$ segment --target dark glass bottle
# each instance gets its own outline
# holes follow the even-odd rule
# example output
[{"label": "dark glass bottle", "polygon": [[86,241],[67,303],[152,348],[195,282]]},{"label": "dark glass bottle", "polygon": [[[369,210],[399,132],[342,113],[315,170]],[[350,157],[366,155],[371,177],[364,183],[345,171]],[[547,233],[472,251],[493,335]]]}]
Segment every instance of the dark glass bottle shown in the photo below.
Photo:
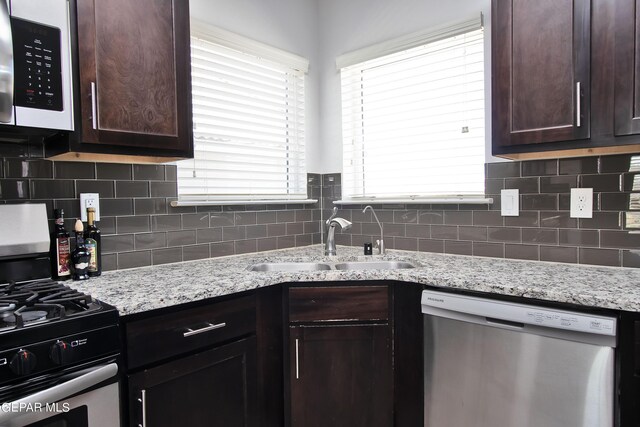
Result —
[{"label": "dark glass bottle", "polygon": [[70,257],[71,253],[70,236],[64,226],[64,211],[61,209],[55,209],[54,214],[55,222],[54,229],[51,236],[51,250],[50,255],[52,266],[52,278],[55,280],[67,280],[71,278],[71,272]]},{"label": "dark glass bottle", "polygon": [[85,241],[85,245],[90,254],[90,258],[89,262],[88,271],[89,276],[101,276],[101,236],[100,231],[95,222],[95,208],[87,208],[87,229],[84,234]]},{"label": "dark glass bottle", "polygon": [[71,258],[73,265],[73,280],[84,280],[89,279],[88,271],[90,254],[85,245],[83,233],[83,224],[81,220],[77,219],[74,227],[75,231],[76,243],[75,248],[72,254]]}]

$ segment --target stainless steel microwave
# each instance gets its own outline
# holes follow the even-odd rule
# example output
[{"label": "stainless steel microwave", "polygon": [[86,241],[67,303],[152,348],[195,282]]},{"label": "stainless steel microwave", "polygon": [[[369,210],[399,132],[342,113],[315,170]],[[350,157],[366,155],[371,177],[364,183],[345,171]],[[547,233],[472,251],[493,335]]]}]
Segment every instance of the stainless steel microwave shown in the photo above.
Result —
[{"label": "stainless steel microwave", "polygon": [[69,0],[0,0],[0,130],[7,126],[61,130],[73,130],[72,68],[71,64],[69,8]]}]

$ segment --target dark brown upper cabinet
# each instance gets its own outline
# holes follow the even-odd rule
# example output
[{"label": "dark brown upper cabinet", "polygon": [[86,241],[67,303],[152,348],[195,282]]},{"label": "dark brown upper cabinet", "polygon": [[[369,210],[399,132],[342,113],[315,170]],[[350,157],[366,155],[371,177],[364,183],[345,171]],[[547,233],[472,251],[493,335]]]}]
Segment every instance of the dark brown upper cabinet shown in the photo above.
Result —
[{"label": "dark brown upper cabinet", "polygon": [[493,109],[493,140],[497,146],[507,146],[582,139],[589,137],[590,73],[590,0],[546,0],[533,2],[526,0],[493,0],[493,7]]},{"label": "dark brown upper cabinet", "polygon": [[189,13],[188,0],[73,0],[70,5],[77,24],[76,51],[76,129],[67,147],[55,141],[48,142],[48,154],[70,159],[139,161],[122,156],[146,156],[148,161],[169,161],[175,158],[187,158],[193,155],[192,128]]},{"label": "dark brown upper cabinet", "polygon": [[615,135],[619,136],[624,135],[640,134],[640,27],[640,2],[635,0],[616,0],[616,18],[615,67],[616,71],[615,88]]}]

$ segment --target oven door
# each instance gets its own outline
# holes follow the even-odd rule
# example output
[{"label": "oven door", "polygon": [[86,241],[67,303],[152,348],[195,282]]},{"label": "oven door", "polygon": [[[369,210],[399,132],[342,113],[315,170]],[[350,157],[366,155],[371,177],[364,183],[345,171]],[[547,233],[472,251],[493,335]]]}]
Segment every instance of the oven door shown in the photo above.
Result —
[{"label": "oven door", "polygon": [[18,400],[0,404],[0,427],[119,427],[120,423],[119,396],[119,389],[117,379],[118,367],[116,363],[111,363],[84,370],[78,376],[67,381]]}]

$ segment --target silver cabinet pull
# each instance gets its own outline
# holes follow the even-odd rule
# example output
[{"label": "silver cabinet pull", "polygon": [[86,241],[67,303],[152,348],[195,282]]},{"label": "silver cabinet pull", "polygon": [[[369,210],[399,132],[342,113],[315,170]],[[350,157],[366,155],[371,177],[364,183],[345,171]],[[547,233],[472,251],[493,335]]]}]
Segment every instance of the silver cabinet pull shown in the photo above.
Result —
[{"label": "silver cabinet pull", "polygon": [[296,339],[295,342],[295,353],[296,375],[296,379],[299,379],[299,339]]},{"label": "silver cabinet pull", "polygon": [[6,1],[0,2],[0,21],[2,24],[0,30],[0,122],[5,123],[10,123],[13,115],[14,81],[14,71],[13,48],[10,17]]},{"label": "silver cabinet pull", "polygon": [[97,129],[97,111],[96,90],[96,86],[95,82],[91,82],[91,96],[92,118],[92,123],[93,129]]},{"label": "silver cabinet pull", "polygon": [[581,127],[581,82],[577,82],[576,85],[576,125],[577,127]]},{"label": "silver cabinet pull", "polygon": [[141,397],[137,399],[141,403],[142,409],[142,423],[137,425],[139,426],[137,427],[146,427],[146,390],[142,389],[144,390],[141,390]]},{"label": "silver cabinet pull", "polygon": [[224,323],[215,324],[207,323],[207,326],[195,330],[188,328],[187,329],[183,334],[184,337],[187,337],[203,333],[209,331],[222,328],[226,326],[226,323],[222,322]]}]

